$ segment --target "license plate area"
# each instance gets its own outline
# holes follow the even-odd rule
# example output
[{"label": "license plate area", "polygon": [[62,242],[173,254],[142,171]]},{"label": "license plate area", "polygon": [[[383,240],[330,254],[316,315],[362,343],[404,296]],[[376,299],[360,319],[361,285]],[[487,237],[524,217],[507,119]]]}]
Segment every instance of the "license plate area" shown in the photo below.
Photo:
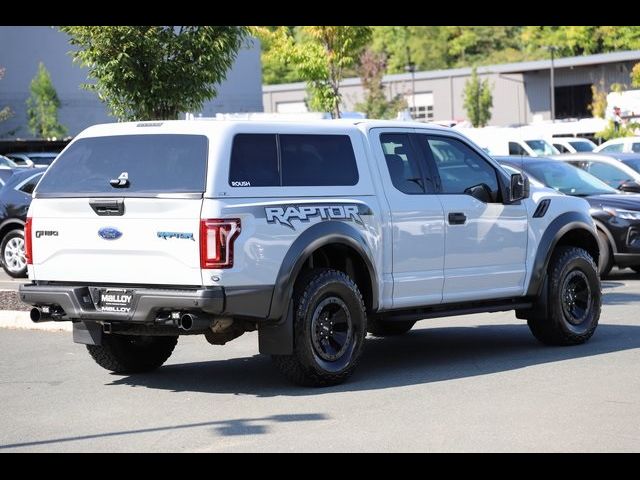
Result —
[{"label": "license plate area", "polygon": [[97,309],[103,312],[114,313],[119,313],[123,314],[131,311],[134,294],[134,290],[113,288],[97,288],[97,300],[96,305]]}]

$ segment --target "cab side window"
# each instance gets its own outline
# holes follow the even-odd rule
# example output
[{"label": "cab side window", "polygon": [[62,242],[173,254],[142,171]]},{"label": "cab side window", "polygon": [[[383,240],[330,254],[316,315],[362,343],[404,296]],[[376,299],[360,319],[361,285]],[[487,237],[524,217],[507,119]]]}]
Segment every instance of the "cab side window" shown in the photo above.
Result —
[{"label": "cab side window", "polygon": [[509,151],[509,155],[526,156],[530,155],[528,153],[519,143],[515,142],[509,142],[508,145]]},{"label": "cab side window", "polygon": [[621,153],[623,150],[624,144],[622,143],[614,143],[603,148],[601,151],[602,152]]},{"label": "cab side window", "polygon": [[409,134],[391,133],[380,134],[380,139],[387,166],[391,180],[395,188],[400,191],[407,194],[425,194],[425,188],[423,179],[418,162],[418,156],[411,143]]},{"label": "cab side window", "polygon": [[475,188],[484,188],[492,202],[501,202],[499,186],[496,169],[471,148],[461,141],[453,138],[430,136],[426,136],[427,142],[432,155],[433,161],[439,175],[441,183],[441,192],[445,194],[469,194]]}]

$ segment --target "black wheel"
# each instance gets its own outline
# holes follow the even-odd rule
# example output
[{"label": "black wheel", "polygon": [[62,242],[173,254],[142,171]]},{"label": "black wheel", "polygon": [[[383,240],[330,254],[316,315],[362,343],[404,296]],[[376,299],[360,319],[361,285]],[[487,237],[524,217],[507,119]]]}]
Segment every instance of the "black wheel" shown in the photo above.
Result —
[{"label": "black wheel", "polygon": [[0,252],[2,260],[2,266],[6,273],[12,277],[17,278],[25,278],[27,275],[27,264],[25,254],[24,232],[21,230],[12,230],[6,234],[0,245]]},{"label": "black wheel", "polygon": [[354,370],[363,350],[367,322],[365,308],[361,294],[353,280],[343,272],[329,269],[316,269],[304,277],[296,286],[293,297],[294,305],[294,351],[292,355],[276,355],[272,357],[275,364],[288,379],[297,384],[305,386],[325,386],[338,384],[344,381]]},{"label": "black wheel", "polygon": [[368,318],[367,329],[368,332],[375,336],[381,337],[399,335],[406,333],[415,325],[415,321],[384,320],[375,318]]},{"label": "black wheel", "polygon": [[574,345],[586,342],[593,334],[598,324],[601,306],[601,290],[599,277],[593,260],[584,249],[573,247],[559,247],[553,256],[548,271],[549,278],[548,287],[548,304],[547,315],[528,319],[529,327],[536,338],[543,343],[551,345]]},{"label": "black wheel", "polygon": [[143,336],[110,334],[103,336],[102,345],[87,345],[87,349],[98,365],[115,373],[136,373],[149,371],[159,368],[171,355],[178,341],[178,336]]},{"label": "black wheel", "polygon": [[598,239],[600,254],[598,265],[598,271],[601,278],[609,274],[613,266],[613,260],[612,249],[609,241],[605,233],[599,230],[598,231]]}]

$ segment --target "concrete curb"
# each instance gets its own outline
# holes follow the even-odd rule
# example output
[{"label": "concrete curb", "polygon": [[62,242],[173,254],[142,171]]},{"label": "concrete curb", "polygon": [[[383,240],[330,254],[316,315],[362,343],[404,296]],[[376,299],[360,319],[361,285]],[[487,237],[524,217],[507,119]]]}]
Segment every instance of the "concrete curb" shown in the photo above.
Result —
[{"label": "concrete curb", "polygon": [[37,330],[46,331],[72,331],[72,322],[55,322],[33,323],[29,317],[29,312],[25,311],[0,310],[0,328]]}]

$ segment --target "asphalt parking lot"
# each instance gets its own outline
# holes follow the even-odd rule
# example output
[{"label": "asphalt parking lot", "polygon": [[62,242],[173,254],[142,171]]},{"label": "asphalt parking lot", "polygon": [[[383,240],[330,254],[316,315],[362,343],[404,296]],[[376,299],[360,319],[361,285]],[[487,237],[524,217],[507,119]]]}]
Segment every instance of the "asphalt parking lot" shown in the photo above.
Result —
[{"label": "asphalt parking lot", "polygon": [[640,277],[627,270],[617,271],[604,282],[605,304],[598,331],[588,344],[567,348],[541,347],[530,334],[527,327],[511,313],[484,314],[423,321],[409,334],[391,339],[368,339],[364,358],[354,376],[344,385],[323,389],[305,389],[288,385],[271,366],[269,357],[258,355],[256,333],[249,334],[223,347],[210,346],[202,337],[182,337],[168,364],[153,374],[126,376],[110,374],[93,363],[83,346],[71,343],[70,333],[0,329],[0,451],[160,451],[164,452],[317,451],[640,451]]}]

